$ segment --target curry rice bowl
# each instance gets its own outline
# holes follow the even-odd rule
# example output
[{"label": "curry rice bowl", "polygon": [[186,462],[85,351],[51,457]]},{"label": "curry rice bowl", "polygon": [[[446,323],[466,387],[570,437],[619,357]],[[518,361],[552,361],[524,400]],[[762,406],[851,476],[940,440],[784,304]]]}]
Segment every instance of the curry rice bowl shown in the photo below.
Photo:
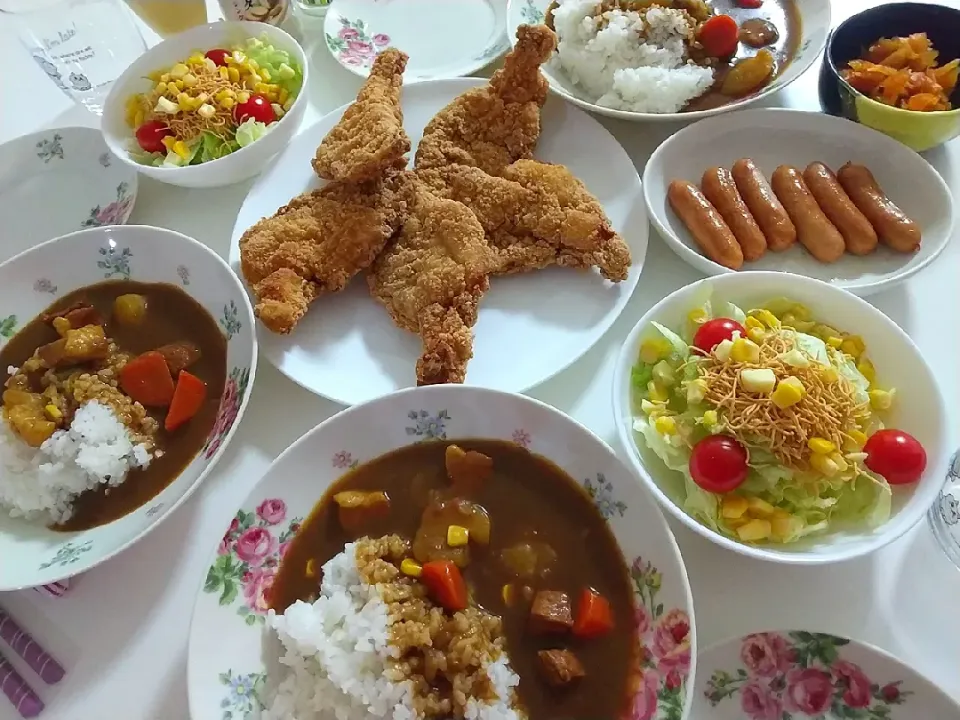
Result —
[{"label": "curry rice bowl", "polygon": [[429,644],[439,631],[453,634],[443,669],[453,685],[452,701],[466,720],[517,720],[515,689],[520,681],[509,665],[502,640],[497,638],[500,619],[475,608],[462,611],[448,619],[417,590],[420,586],[401,574],[393,563],[409,551],[409,544],[397,535],[373,540],[366,538],[345,545],[344,550],[323,565],[319,597],[312,603],[297,600],[281,615],[270,610],[267,622],[278,634],[285,651],[280,660],[286,672],[269,701],[263,720],[364,720],[370,717],[410,720],[422,716],[423,710],[441,711],[438,696],[418,692],[429,686],[422,673],[428,671],[400,659],[406,647]]},{"label": "curry rice bowl", "polygon": [[133,436],[107,405],[91,400],[78,408],[70,425],[55,432],[38,448],[31,447],[13,432],[4,418],[0,417],[0,504],[12,517],[41,518],[59,524],[71,517],[73,511],[72,502],[82,493],[102,485],[116,486],[122,483],[131,469],[147,467],[153,457],[144,443],[134,443]]},{"label": "curry rice bowl", "polygon": [[594,18],[600,0],[562,0],[553,12],[553,21],[559,40],[557,57],[554,61],[572,80],[595,98],[598,105],[633,112],[678,113],[687,103],[710,89],[714,81],[714,71],[688,62],[685,42],[694,30],[689,16],[681,10],[656,6],[639,12],[612,10]]}]

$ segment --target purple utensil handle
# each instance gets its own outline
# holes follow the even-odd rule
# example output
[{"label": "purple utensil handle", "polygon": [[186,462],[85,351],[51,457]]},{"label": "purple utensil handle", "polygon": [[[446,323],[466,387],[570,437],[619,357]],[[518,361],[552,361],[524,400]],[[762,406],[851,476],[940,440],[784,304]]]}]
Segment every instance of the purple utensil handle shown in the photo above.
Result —
[{"label": "purple utensil handle", "polygon": [[69,580],[64,580],[58,582],[42,586],[34,587],[33,590],[45,596],[59,598],[66,594],[70,588]]},{"label": "purple utensil handle", "polygon": [[0,608],[0,638],[12,648],[45,683],[53,684],[64,678],[65,672],[61,665],[53,658],[27,633],[20,628],[9,615]]},{"label": "purple utensil handle", "polygon": [[14,706],[22,718],[33,718],[38,716],[44,708],[44,704],[31,688],[6,659],[0,656],[0,689]]}]

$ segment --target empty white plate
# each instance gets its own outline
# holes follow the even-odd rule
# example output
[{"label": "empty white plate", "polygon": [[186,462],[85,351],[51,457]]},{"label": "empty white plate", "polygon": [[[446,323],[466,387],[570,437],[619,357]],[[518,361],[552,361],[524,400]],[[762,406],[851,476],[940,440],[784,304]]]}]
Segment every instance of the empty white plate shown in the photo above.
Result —
[{"label": "empty white plate", "polygon": [[0,263],[43,242],[68,233],[90,227],[125,224],[132,210],[137,192],[137,172],[112,157],[98,129],[80,127],[70,127],[42,131],[17,138],[0,146],[0,212],[4,225],[0,243]]},{"label": "empty white plate", "polygon": [[821,161],[836,170],[849,160],[867,166],[889,198],[921,226],[923,236],[920,251],[906,256],[883,247],[864,258],[847,254],[831,265],[818,262],[798,244],[783,253],[767,252],[760,260],[744,264],[743,270],[770,270],[790,272],[830,282],[859,295],[867,295],[898,284],[934,260],[949,242],[954,224],[954,208],[950,190],[937,171],[918,154],[889,137],[857,123],[819,113],[776,109],[746,110],[697,122],[670,137],[650,157],[643,175],[643,190],[652,222],[675,253],[708,276],[732,272],[704,256],[682,222],[667,204],[667,186],[678,178],[698,185],[704,170],[714,166],[730,168],[739,158],[752,158],[768,178],[781,163],[804,169],[810,162]]},{"label": "empty white plate", "polygon": [[689,720],[959,720],[960,707],[930,681],[888,653],[858,641],[825,634],[791,630],[756,633],[718,643],[701,652],[697,659],[696,684]]},{"label": "empty white plate", "polygon": [[325,16],[324,28],[327,47],[339,63],[353,73],[366,77],[377,53],[389,46],[400,49],[410,56],[404,79],[406,85],[419,80],[449,78],[469,75],[490,63],[508,50],[510,46],[506,33],[506,0],[347,0],[333,4]]}]

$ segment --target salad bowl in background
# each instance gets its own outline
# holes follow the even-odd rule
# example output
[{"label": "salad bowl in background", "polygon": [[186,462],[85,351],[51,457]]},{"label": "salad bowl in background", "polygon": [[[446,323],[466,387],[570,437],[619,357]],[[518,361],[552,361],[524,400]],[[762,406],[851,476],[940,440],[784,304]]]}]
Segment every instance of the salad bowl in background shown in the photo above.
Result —
[{"label": "salad bowl in background", "polygon": [[[899,538],[921,520],[938,495],[947,467],[951,448],[947,434],[946,404],[931,368],[907,334],[879,310],[846,291],[812,278],[778,272],[749,272],[708,278],[681,288],[660,301],[641,318],[624,343],[616,365],[613,389],[614,420],[627,456],[642,481],[668,512],[694,531],[722,547],[750,557],[782,563],[814,565],[840,561],[868,554]],[[688,313],[712,297],[749,310],[783,297],[807,307],[815,321],[861,335],[874,366],[879,384],[897,389],[894,407],[885,417],[886,425],[911,433],[924,447],[928,462],[920,480],[912,485],[893,486],[891,518],[877,527],[862,525],[846,526],[823,535],[812,535],[788,544],[745,544],[703,524],[684,508],[686,493],[683,473],[670,470],[633,429],[634,418],[640,413],[632,408],[631,370],[638,361],[641,342],[655,321],[669,328],[680,328],[687,321]]]},{"label": "salad bowl in background", "polygon": [[[151,48],[126,69],[114,83],[104,105],[101,127],[107,145],[116,157],[145,175],[162,182],[178,186],[199,188],[224,186],[245,180],[259,173],[273,156],[286,145],[298,129],[307,105],[308,62],[304,51],[294,38],[279,28],[263,23],[241,21],[212,23],[196,27],[170,38]],[[290,54],[299,65],[302,72],[301,90],[289,110],[271,126],[269,131],[250,144],[222,157],[199,164],[176,167],[155,166],[138,163],[129,153],[136,143],[135,135],[125,120],[127,100],[132,96],[149,90],[154,85],[147,75],[159,70],[163,71],[197,51],[203,53],[211,49],[231,46],[248,38],[259,38]]]},{"label": "salad bowl in background", "polygon": [[10,591],[52,583],[81,573],[104,562],[145,536],[192,494],[223,455],[246,408],[253,385],[257,360],[257,344],[253,313],[244,287],[225,261],[198,241],[176,232],[155,227],[128,225],[95,228],[76,232],[43,243],[0,265],[0,348],[14,334],[60,298],[78,289],[113,279],[168,283],[183,289],[215,319],[227,339],[226,380],[215,424],[202,449],[172,482],[142,506],[115,521],[81,532],[55,532],[40,522],[9,517],[5,511],[0,512],[0,591]]}]

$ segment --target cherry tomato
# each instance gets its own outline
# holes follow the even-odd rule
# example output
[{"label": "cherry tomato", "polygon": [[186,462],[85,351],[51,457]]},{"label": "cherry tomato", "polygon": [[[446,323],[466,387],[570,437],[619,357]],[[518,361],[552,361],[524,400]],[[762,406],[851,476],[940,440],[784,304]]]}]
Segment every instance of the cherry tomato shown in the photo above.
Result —
[{"label": "cherry tomato", "polygon": [[728,15],[720,15],[713,16],[701,26],[697,38],[708,55],[719,58],[728,57],[736,52],[739,41],[739,28],[735,19]]},{"label": "cherry tomato", "polygon": [[733,490],[743,483],[748,474],[747,453],[744,447],[735,439],[726,435],[711,435],[701,440],[693,447],[689,464],[690,473],[696,484],[705,490],[716,493],[725,493]]},{"label": "cherry tomato", "polygon": [[764,0],[737,0],[736,4],[741,8],[746,9],[759,9],[762,5]]},{"label": "cherry tomato", "polygon": [[918,481],[925,470],[927,460],[925,450],[918,440],[906,432],[894,429],[882,429],[871,435],[863,449],[867,456],[865,463],[870,470],[880,475],[893,485],[910,484]]},{"label": "cherry tomato", "polygon": [[722,340],[731,340],[735,332],[739,332],[742,337],[746,337],[746,329],[740,323],[728,318],[716,318],[703,323],[698,329],[693,340],[693,345],[705,353],[710,353]]},{"label": "cherry tomato", "polygon": [[255,121],[270,124],[276,120],[276,115],[269,101],[265,96],[258,94],[252,94],[247,102],[238,104],[235,109],[235,118],[238,123],[242,123],[249,118],[253,118]]},{"label": "cherry tomato", "polygon": [[217,48],[218,49],[211,49],[205,53],[205,57],[210,58],[217,66],[226,66],[227,62],[226,58],[231,55],[229,50]]},{"label": "cherry tomato", "polygon": [[143,124],[137,128],[135,135],[140,146],[144,151],[152,153],[157,152],[162,153],[166,153],[166,146],[162,143],[163,138],[174,135],[169,127],[159,120],[153,120]]}]

